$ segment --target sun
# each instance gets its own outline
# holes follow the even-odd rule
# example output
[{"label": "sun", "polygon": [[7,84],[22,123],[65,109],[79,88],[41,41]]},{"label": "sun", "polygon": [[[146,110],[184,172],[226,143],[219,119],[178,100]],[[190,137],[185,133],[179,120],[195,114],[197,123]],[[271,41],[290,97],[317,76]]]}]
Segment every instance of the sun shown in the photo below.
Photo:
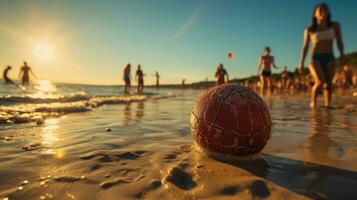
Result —
[{"label": "sun", "polygon": [[56,59],[57,55],[56,47],[55,44],[49,41],[36,41],[32,43],[33,49],[33,53],[36,59],[37,59],[40,61],[52,61]]}]

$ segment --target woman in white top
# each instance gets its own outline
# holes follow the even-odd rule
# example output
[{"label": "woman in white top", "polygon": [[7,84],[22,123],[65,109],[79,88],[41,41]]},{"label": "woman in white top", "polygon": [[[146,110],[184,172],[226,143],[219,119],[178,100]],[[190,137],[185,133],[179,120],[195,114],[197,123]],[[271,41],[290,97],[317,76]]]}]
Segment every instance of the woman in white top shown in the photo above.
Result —
[{"label": "woman in white top", "polygon": [[309,66],[309,70],[314,78],[314,85],[311,91],[311,100],[310,107],[316,107],[316,101],[318,92],[320,88],[323,88],[324,104],[325,107],[330,107],[331,100],[332,86],[332,80],[334,76],[334,62],[335,58],[333,54],[333,42],[336,38],[339,51],[342,58],[344,57],[344,50],[341,33],[341,29],[339,23],[331,21],[331,14],[329,8],[326,3],[321,3],[316,6],[313,12],[312,22],[311,26],[305,29],[304,36],[304,40],[301,59],[299,69],[301,73],[304,67],[304,63],[305,59],[308,49],[310,42],[312,45],[311,58]]}]

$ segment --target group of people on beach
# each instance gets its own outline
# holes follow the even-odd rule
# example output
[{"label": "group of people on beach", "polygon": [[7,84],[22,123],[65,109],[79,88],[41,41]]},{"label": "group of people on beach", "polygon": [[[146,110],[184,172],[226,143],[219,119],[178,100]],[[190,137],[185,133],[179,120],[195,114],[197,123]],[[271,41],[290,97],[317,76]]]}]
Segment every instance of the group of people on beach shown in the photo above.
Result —
[{"label": "group of people on beach", "polygon": [[[341,72],[335,73],[335,58],[333,52],[333,43],[336,39],[341,61],[344,62],[344,45],[342,40],[340,24],[331,20],[331,13],[327,4],[321,3],[316,6],[313,12],[311,25],[304,30],[304,39],[300,62],[297,71],[303,75],[305,59],[310,45],[312,46],[311,51],[311,58],[308,67],[311,77],[307,76],[301,78],[296,75],[293,80],[286,68],[281,72],[281,78],[274,87],[272,83],[272,67],[278,69],[275,63],[274,57],[272,56],[270,47],[265,47],[263,54],[259,60],[258,71],[258,75],[261,79],[257,85],[262,96],[265,92],[269,95],[273,87],[277,88],[280,90],[286,90],[290,88],[297,89],[306,88],[311,94],[310,105],[312,108],[316,107],[316,98],[322,88],[325,107],[330,107],[333,84],[341,86],[346,86],[349,82],[357,82],[357,76],[351,76],[349,65],[345,65]],[[229,75],[221,62],[217,67],[215,75],[217,85],[225,83],[229,81]],[[131,65],[129,62],[123,70],[124,88],[124,93],[129,95],[131,88]],[[31,69],[25,61],[21,68],[20,73],[22,85],[30,85],[30,74],[34,75]],[[144,89],[144,74],[139,63],[135,75],[137,83],[137,92],[142,93]],[[9,71],[13,68],[8,65],[3,74],[4,80],[6,84],[15,84],[9,77]],[[156,88],[160,87],[159,81],[160,75],[156,70]],[[183,79],[182,84],[185,85],[185,79]],[[244,85],[250,86],[249,82]],[[356,79],[355,81],[350,81],[350,79]]]},{"label": "group of people on beach", "polygon": [[[331,20],[331,13],[327,4],[321,3],[316,6],[313,12],[311,25],[305,29],[304,35],[304,39],[300,62],[297,70],[303,75],[305,59],[310,45],[312,46],[311,51],[311,59],[308,68],[313,79],[312,86],[310,90],[311,92],[310,107],[314,108],[316,105],[317,96],[321,88],[323,90],[324,106],[329,108],[331,105],[331,98],[333,85],[333,81],[335,76],[335,58],[333,52],[333,43],[336,39],[340,55],[340,59],[344,62],[344,46],[342,38],[340,24]],[[274,58],[270,53],[271,49],[267,46],[264,50],[264,54],[260,57],[258,69],[258,75],[260,76],[260,80],[259,84],[261,95],[264,95],[265,88],[269,94],[272,88],[272,79],[271,66],[277,69],[278,68],[275,63]],[[217,84],[223,84],[229,80],[224,81],[224,77],[227,72],[222,70],[224,65],[220,64],[215,75]],[[289,74],[285,68],[281,75],[281,85],[286,88],[289,83]],[[349,68],[346,64],[342,73],[341,77],[345,77]],[[347,82],[344,78],[337,78],[337,81],[341,79]],[[310,79],[306,81],[310,84]]]},{"label": "group of people on beach", "polygon": [[[30,66],[29,67],[26,61],[24,61],[23,64],[23,66],[21,66],[19,76],[21,80],[21,84],[24,86],[26,86],[30,84],[30,75],[31,75],[36,78],[36,77],[32,70]],[[15,82],[9,77],[9,73],[11,69],[12,71],[12,66],[10,65],[8,65],[5,69],[3,73],[3,78],[5,82],[5,84],[15,84]]]},{"label": "group of people on beach", "polygon": [[[129,63],[124,67],[123,74],[123,79],[125,84],[124,87],[124,93],[126,94],[130,94],[131,86],[131,64]],[[147,74],[144,74],[141,68],[141,66],[142,65],[138,64],[137,69],[135,74],[135,78],[137,82],[137,91],[138,93],[142,93],[144,89],[144,76]],[[156,79],[156,88],[159,88],[160,86],[159,82],[160,76],[158,72],[156,71],[155,75]]]}]

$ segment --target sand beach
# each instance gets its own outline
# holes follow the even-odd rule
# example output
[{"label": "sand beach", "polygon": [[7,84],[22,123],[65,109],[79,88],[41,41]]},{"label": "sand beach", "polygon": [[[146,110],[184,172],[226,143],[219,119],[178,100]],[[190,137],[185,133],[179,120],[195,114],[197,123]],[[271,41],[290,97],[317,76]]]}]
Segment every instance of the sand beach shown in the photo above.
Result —
[{"label": "sand beach", "polygon": [[[182,89],[172,89],[157,93],[153,92],[130,100],[105,103],[99,106],[92,106],[89,111],[84,110],[48,116],[39,124],[32,120],[22,123],[3,123],[0,127],[0,199],[353,199],[357,194],[355,188],[357,181],[356,153],[357,111],[357,99],[348,94],[335,96],[336,108],[330,109],[319,107],[315,110],[309,109],[307,96],[303,94],[285,96],[277,95],[265,100],[270,110],[273,123],[271,138],[258,159],[250,161],[240,161],[224,162],[210,158],[198,151],[193,144],[190,131],[189,120],[193,104],[202,90]],[[4,112],[10,107],[14,109],[18,104],[9,103],[0,109]],[[47,103],[48,109],[52,109],[51,103]]]}]

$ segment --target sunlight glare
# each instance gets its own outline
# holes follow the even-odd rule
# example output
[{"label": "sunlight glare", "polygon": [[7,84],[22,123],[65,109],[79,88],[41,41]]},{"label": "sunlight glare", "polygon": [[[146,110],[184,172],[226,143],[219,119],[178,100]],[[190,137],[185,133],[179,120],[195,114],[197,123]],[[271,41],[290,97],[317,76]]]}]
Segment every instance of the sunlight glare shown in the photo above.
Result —
[{"label": "sunlight glare", "polygon": [[53,93],[57,91],[57,90],[56,86],[49,81],[45,80],[38,80],[36,85],[34,87],[36,90],[36,94],[35,92],[32,96],[35,98],[54,98],[57,96],[53,94]]},{"label": "sunlight glare", "polygon": [[55,60],[57,56],[56,47],[53,43],[46,41],[37,41],[33,43],[33,53],[35,57],[36,58],[40,61],[51,61]]}]

